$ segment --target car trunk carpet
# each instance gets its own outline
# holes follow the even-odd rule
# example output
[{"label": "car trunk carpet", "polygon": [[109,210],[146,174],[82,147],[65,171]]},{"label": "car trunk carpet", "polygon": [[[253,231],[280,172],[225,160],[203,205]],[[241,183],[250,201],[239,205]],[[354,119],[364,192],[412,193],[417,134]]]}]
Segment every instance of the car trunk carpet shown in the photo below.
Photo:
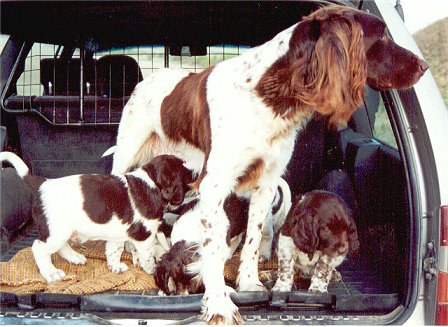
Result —
[{"label": "car trunk carpet", "polygon": [[[112,290],[121,291],[149,291],[158,289],[153,276],[146,273],[141,269],[133,266],[131,253],[123,252],[121,260],[128,265],[129,270],[120,274],[113,273],[108,270],[105,253],[105,241],[90,241],[78,246],[72,247],[87,258],[87,263],[83,265],[71,264],[56,253],[52,255],[52,261],[56,268],[63,270],[67,274],[62,280],[49,284],[40,274],[30,247],[25,248],[16,253],[9,261],[0,263],[0,291],[18,294],[32,294],[41,292],[50,293],[83,295],[99,293]],[[229,285],[234,285],[238,273],[239,259],[239,254],[235,254],[226,264],[224,276]],[[261,282],[267,282],[273,280],[272,272],[277,270],[276,258],[259,265],[260,277]]]}]

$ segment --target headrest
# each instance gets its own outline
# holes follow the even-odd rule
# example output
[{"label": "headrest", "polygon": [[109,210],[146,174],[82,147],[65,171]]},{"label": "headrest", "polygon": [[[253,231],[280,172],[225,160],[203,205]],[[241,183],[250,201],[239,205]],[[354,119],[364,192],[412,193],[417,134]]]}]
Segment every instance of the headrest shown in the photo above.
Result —
[{"label": "headrest", "polygon": [[138,82],[142,81],[143,79],[142,73],[138,64],[134,58],[124,55],[107,55],[98,59],[97,64],[97,96],[118,97],[130,96]]}]

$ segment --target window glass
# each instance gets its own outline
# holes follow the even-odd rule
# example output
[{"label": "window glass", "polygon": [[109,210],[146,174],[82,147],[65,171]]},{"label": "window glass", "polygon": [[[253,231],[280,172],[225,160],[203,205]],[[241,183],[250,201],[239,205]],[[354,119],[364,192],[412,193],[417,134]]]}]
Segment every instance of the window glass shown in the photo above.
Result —
[{"label": "window glass", "polygon": [[9,37],[9,35],[1,34],[0,35],[0,53],[2,52],[5,45]]},{"label": "window glass", "polygon": [[392,147],[398,149],[397,145],[389,117],[387,113],[386,108],[381,95],[380,92],[374,90],[366,85],[366,91],[365,102],[366,110],[370,124],[370,130],[372,137],[382,143]]},{"label": "window glass", "polygon": [[42,59],[47,58],[54,58],[54,53],[55,55],[58,46],[51,44],[35,43],[32,47],[25,61],[24,71],[19,78],[17,82],[17,94],[23,96],[43,95],[43,86],[40,81],[40,64]]},{"label": "window glass", "polygon": [[189,56],[189,47],[182,47],[180,56],[168,55],[166,62],[164,45],[154,45],[152,46],[143,46],[123,48],[113,49],[105,51],[96,52],[93,58],[98,59],[105,55],[126,55],[132,57],[138,62],[144,78],[148,76],[155,70],[166,67],[188,70],[192,72],[199,72],[222,61],[235,57],[246,51],[249,47],[230,45],[225,45],[207,46],[207,55],[199,56]]},{"label": "window glass", "polygon": [[388,116],[386,110],[384,103],[380,96],[380,100],[378,110],[375,114],[374,124],[373,129],[373,133],[374,137],[383,143],[392,147],[398,149],[394,133]]}]

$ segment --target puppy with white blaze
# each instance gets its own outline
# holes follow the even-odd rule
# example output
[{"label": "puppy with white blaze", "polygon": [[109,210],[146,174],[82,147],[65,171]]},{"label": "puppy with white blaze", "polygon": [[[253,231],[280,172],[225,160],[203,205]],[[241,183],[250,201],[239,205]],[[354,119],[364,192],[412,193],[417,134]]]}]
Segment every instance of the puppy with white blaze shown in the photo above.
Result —
[{"label": "puppy with white blaze", "polygon": [[385,23],[376,16],[350,8],[332,5],[321,8],[260,46],[254,47],[241,55],[222,62],[199,73],[192,73],[165,69],[157,71],[138,85],[124,109],[119,128],[113,163],[113,173],[124,173],[159,154],[171,154],[186,160],[186,166],[200,175],[193,184],[200,192],[199,212],[204,222],[201,227],[203,265],[201,273],[205,288],[203,307],[204,320],[212,324],[233,324],[243,322],[237,307],[231,300],[225,285],[223,273],[225,257],[217,254],[225,243],[229,223],[223,209],[224,200],[233,192],[239,196],[249,193],[250,204],[245,243],[241,255],[238,284],[238,291],[265,291],[258,277],[259,248],[266,216],[272,202],[279,179],[284,172],[292,154],[296,133],[303,129],[316,112],[329,117],[330,123],[346,123],[357,108],[363,105],[365,83],[378,90],[409,87],[418,81],[428,67],[426,63],[409,51],[399,46],[388,37]]},{"label": "puppy with white blaze", "polygon": [[53,179],[48,179],[30,174],[27,166],[18,156],[10,152],[0,152],[0,161],[7,161],[14,166],[18,174],[33,189],[32,215],[40,236],[32,244],[32,251],[41,275],[50,283],[59,280],[65,276],[64,272],[53,265],[51,261],[51,255],[56,252],[69,262],[75,264],[85,264],[87,259],[81,254],[72,249],[67,241],[74,239],[82,243],[88,240],[106,240],[106,252],[108,268],[114,273],[125,272],[128,268],[125,263],[120,262],[124,241],[129,240],[135,246],[138,265],[148,274],[152,274],[155,267],[154,250],[154,241],[165,208],[168,204],[179,205],[184,199],[186,185],[185,178],[190,178],[189,172],[183,165],[183,161],[171,155],[160,155],[133,172],[121,175],[82,174]]}]

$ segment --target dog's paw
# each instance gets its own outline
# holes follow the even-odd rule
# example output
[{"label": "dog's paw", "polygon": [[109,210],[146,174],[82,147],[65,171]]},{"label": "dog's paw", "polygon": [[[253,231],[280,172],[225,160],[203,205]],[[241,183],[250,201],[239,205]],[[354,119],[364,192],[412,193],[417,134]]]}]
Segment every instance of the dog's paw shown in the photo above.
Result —
[{"label": "dog's paw", "polygon": [[203,306],[202,310],[203,314],[202,318],[210,325],[232,325],[241,324],[244,322],[238,310],[238,308],[231,300],[228,292],[225,292],[221,295],[216,294],[212,295],[205,292],[203,300]]},{"label": "dog's paw", "polygon": [[135,255],[132,260],[133,262],[133,266],[136,268],[140,267],[139,262],[139,260],[137,256]]},{"label": "dog's paw", "polygon": [[321,285],[311,284],[307,292],[312,294],[316,294],[327,293],[327,285]]},{"label": "dog's paw", "polygon": [[42,276],[46,279],[48,283],[52,283],[60,280],[66,276],[65,272],[59,269],[55,269],[47,272],[41,272]]},{"label": "dog's paw", "polygon": [[126,272],[128,270],[128,266],[124,263],[120,262],[118,264],[110,265],[108,265],[108,268],[112,273],[116,273],[117,274]]},{"label": "dog's paw", "polygon": [[342,277],[341,273],[336,270],[333,270],[331,281],[334,282],[342,282]]},{"label": "dog's paw", "polygon": [[87,263],[87,258],[83,255],[75,251],[69,255],[64,258],[70,262],[70,263],[78,265],[83,265]]},{"label": "dog's paw", "polygon": [[154,257],[150,257],[150,258],[143,260],[139,259],[139,264],[142,269],[148,274],[154,274],[155,266],[155,261]]},{"label": "dog's paw", "polygon": [[260,253],[258,260],[259,263],[264,263],[270,260],[271,256],[270,252],[269,254],[262,254]]},{"label": "dog's paw", "polygon": [[272,291],[277,292],[290,292],[292,288],[292,284],[291,282],[287,282],[279,280],[277,280],[277,281],[272,289]]},{"label": "dog's paw", "polygon": [[263,263],[271,259],[272,254],[271,245],[272,247],[272,242],[263,241],[262,239],[259,249],[259,256],[258,261],[259,263]]},{"label": "dog's paw", "polygon": [[157,295],[160,296],[167,296],[167,294],[165,294],[165,292],[163,290],[159,289]]},{"label": "dog's paw", "polygon": [[240,274],[240,278],[238,280],[238,291],[244,292],[245,291],[261,291],[266,292],[267,290],[263,284],[262,284],[258,278],[259,277],[249,278],[250,277],[242,278]]}]

